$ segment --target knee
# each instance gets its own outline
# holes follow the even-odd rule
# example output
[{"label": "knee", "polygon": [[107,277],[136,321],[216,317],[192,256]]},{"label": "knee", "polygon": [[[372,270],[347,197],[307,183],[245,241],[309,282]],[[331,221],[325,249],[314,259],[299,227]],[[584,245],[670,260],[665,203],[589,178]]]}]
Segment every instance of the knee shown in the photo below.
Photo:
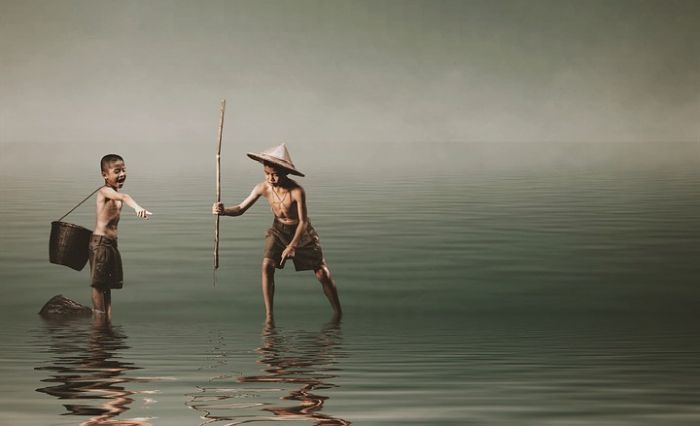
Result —
[{"label": "knee", "polygon": [[261,268],[263,273],[272,274],[274,274],[275,266],[274,261],[271,259],[267,258],[263,259],[263,260]]},{"label": "knee", "polygon": [[331,275],[330,271],[327,266],[324,265],[314,271],[316,276],[318,280],[323,281],[327,281],[331,280]]}]

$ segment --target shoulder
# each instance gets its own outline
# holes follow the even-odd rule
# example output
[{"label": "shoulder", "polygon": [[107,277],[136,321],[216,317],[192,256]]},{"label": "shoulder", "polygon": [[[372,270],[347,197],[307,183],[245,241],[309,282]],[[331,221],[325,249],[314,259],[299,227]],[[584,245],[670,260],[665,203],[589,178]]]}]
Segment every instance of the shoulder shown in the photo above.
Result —
[{"label": "shoulder", "polygon": [[267,190],[267,183],[263,181],[255,185],[252,192],[259,195],[264,195]]},{"label": "shoulder", "polygon": [[99,196],[110,199],[116,197],[114,196],[119,194],[112,188],[108,186],[103,186],[98,192],[98,196]]},{"label": "shoulder", "polygon": [[297,197],[305,197],[305,191],[303,187],[294,181],[292,181],[293,183],[290,189],[292,196]]}]

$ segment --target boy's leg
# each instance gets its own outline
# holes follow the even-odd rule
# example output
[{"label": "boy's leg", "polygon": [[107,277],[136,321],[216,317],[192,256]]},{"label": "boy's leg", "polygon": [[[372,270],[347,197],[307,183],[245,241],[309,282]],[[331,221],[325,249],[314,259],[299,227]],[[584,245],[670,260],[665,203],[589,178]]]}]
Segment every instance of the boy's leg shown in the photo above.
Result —
[{"label": "boy's leg", "polygon": [[274,292],[275,288],[274,279],[275,268],[273,259],[264,258],[262,264],[262,289],[266,313],[266,321],[273,321],[273,310]]},{"label": "boy's leg", "polygon": [[92,294],[93,314],[98,315],[102,315],[106,314],[105,299],[103,290],[95,287],[91,287],[92,289]]},{"label": "boy's leg", "polygon": [[111,291],[110,289],[106,289],[103,293],[105,308],[106,315],[108,319],[111,319],[112,310],[111,297]]},{"label": "boy's leg", "polygon": [[338,295],[337,288],[333,279],[332,278],[331,273],[326,264],[324,263],[323,265],[314,271],[317,278],[322,286],[324,293],[328,299],[337,317],[342,316],[342,311]]}]

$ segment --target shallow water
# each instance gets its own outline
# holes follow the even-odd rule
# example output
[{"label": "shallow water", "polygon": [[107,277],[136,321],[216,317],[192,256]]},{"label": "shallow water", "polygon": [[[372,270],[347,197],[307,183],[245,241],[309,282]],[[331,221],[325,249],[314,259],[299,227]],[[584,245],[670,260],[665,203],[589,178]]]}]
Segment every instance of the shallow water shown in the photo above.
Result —
[{"label": "shallow water", "polygon": [[[696,321],[700,291],[696,284],[700,271],[700,175],[696,159],[673,168],[605,167],[577,170],[554,168],[508,171],[485,168],[467,171],[456,167],[418,171],[317,168],[304,179],[312,219],[337,282],[346,314],[340,323],[331,322],[329,306],[311,273],[278,272],[275,326],[264,325],[258,275],[263,235],[271,220],[268,208],[259,204],[242,218],[222,218],[221,269],[212,273],[212,221],[213,175],[198,169],[156,174],[131,164],[126,190],[155,215],[149,222],[139,221],[125,210],[119,229],[126,276],[125,288],[114,293],[114,322],[109,326],[85,320],[47,322],[35,315],[44,302],[58,293],[89,304],[88,273],[47,263],[48,226],[100,183],[92,168],[55,169],[49,181],[38,178],[32,166],[1,175],[0,319],[2,323],[0,423],[16,425],[139,424],[162,425],[219,425],[296,420],[310,424],[687,425],[700,423],[700,327]],[[239,201],[258,178],[253,167],[224,175],[224,201]],[[68,220],[92,228],[93,206],[80,207]]]}]

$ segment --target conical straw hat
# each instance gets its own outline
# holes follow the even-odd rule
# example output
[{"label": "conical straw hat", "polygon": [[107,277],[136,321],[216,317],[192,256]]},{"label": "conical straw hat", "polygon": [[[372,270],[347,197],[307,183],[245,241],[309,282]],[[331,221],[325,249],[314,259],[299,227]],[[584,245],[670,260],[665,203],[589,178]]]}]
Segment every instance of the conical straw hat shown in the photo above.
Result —
[{"label": "conical straw hat", "polygon": [[303,177],[305,175],[296,169],[291,159],[289,152],[285,143],[268,149],[260,153],[247,153],[247,156],[262,163],[266,161],[282,168],[292,174]]}]

